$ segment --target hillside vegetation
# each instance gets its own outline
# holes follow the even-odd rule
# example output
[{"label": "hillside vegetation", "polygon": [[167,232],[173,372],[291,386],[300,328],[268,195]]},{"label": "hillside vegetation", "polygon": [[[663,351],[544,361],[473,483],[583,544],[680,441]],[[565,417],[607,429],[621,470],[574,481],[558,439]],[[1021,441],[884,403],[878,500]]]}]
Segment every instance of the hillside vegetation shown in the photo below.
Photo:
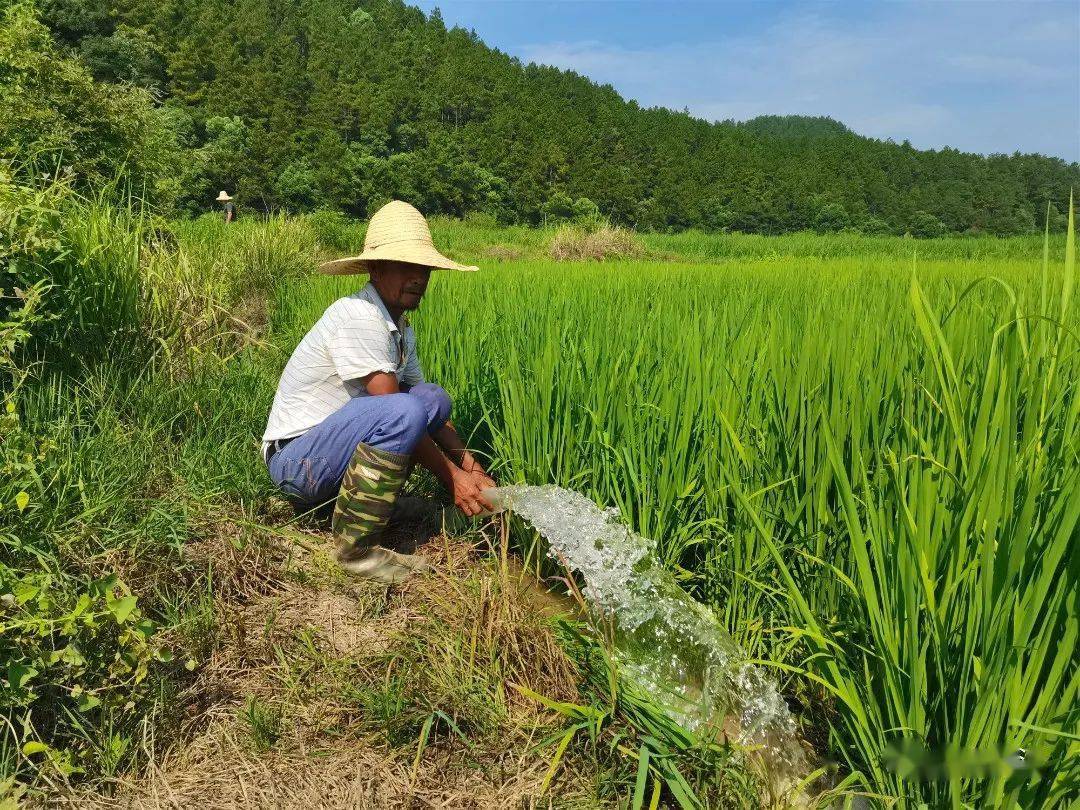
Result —
[{"label": "hillside vegetation", "polygon": [[[644,109],[575,73],[525,63],[486,46],[475,32],[453,29],[398,0],[189,0],[150,4],[121,0],[38,0],[39,15],[57,38],[56,52],[79,63],[55,65],[21,2],[6,11],[0,70],[19,79],[7,114],[29,124],[41,118],[20,109],[63,105],[72,88],[84,88],[86,72],[101,80],[153,92],[157,123],[143,122],[138,138],[152,131],[168,136],[130,165],[139,194],[152,187],[157,201],[191,213],[206,210],[219,189],[229,189],[248,210],[335,208],[362,217],[390,198],[408,199],[427,214],[485,212],[504,222],[526,223],[599,216],[639,230],[730,230],[769,234],[807,229],[934,236],[944,233],[1022,233],[1041,228],[1050,202],[1050,229],[1061,230],[1068,189],[1080,183],[1078,165],[1039,155],[980,156],[949,149],[930,151],[861,137],[828,118],[763,117],[743,124],[711,123],[664,109]],[[16,135],[70,163],[83,144],[64,144],[61,130],[33,127]],[[147,185],[147,162],[168,162]]]}]

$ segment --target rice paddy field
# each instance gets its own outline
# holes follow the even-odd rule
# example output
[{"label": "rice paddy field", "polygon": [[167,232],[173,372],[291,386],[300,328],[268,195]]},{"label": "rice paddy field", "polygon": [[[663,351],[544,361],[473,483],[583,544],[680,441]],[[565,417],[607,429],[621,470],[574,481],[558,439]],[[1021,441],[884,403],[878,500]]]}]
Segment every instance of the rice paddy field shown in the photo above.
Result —
[{"label": "rice paddy field", "polygon": [[[891,240],[895,255],[739,257],[709,263],[633,261],[571,264],[531,259],[490,264],[478,275],[439,273],[416,321],[426,372],[453,392],[459,420],[489,449],[500,480],[571,487],[618,511],[637,531],[657,539],[664,559],[752,652],[785,679],[800,680],[806,702],[828,702],[828,747],[873,792],[904,796],[907,780],[882,764],[882,754],[903,739],[924,750],[915,779],[935,766],[948,775],[919,787],[932,806],[999,806],[1024,791],[1024,806],[1076,777],[1077,618],[1076,545],[1080,507],[1080,408],[1071,261],[1005,258],[916,259]],[[275,327],[296,340],[329,302],[353,289],[351,279],[313,279],[282,292]],[[1040,788],[1024,787],[1003,761],[1021,749],[1045,768]]]},{"label": "rice paddy field", "polygon": [[[1077,642],[1080,588],[1080,366],[1073,238],[915,240],[848,236],[634,236],[634,258],[559,262],[546,255],[552,233],[440,221],[435,242],[483,267],[478,274],[437,272],[414,323],[427,376],[453,394],[455,422],[504,483],[556,484],[580,491],[659,543],[660,555],[688,591],[713,609],[750,656],[773,672],[835,787],[871,807],[1056,807],[1077,800],[1080,784]],[[312,275],[317,257],[348,252],[362,241],[362,229],[335,216],[243,221],[228,230],[215,219],[159,224],[100,202],[48,202],[22,203],[65,213],[34,225],[60,239],[24,242],[63,294],[43,289],[36,313],[7,321],[5,337],[27,353],[5,354],[7,416],[0,524],[0,588],[6,673],[1,708],[12,734],[0,744],[0,783],[48,784],[134,772],[148,764],[147,728],[175,726],[167,710],[214,643],[215,596],[182,550],[228,513],[236,526],[273,526],[272,489],[256,456],[263,422],[287,354],[328,304],[363,281]],[[647,804],[648,759],[608,804]],[[526,560],[539,561],[535,537],[520,530],[514,547]],[[683,803],[668,784],[651,792],[673,806],[729,806],[723,802]]]}]

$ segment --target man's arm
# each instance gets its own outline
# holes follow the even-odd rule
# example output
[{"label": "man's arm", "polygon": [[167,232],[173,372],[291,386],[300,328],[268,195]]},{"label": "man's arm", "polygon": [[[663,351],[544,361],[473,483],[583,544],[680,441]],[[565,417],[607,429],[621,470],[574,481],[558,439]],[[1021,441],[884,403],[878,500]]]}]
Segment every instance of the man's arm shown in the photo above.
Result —
[{"label": "man's arm", "polygon": [[430,436],[425,434],[418,443],[414,451],[414,458],[440,480],[450,493],[457,507],[469,517],[494,509],[484,498],[481,485],[475,475],[464,471],[449,459]]},{"label": "man's arm", "polygon": [[432,438],[451,460],[464,471],[477,477],[482,486],[496,486],[495,482],[480,463],[464,445],[452,423],[448,420],[444,425],[435,431]]},{"label": "man's arm", "polygon": [[[471,516],[490,510],[492,506],[482,499],[482,487],[496,485],[480,468],[480,474],[491,483],[486,483],[473,472],[468,472],[456,463],[457,458],[463,461],[468,459],[472,466],[479,467],[465,448],[451,426],[448,431],[452,436],[451,445],[456,444],[461,452],[451,450],[455,455],[448,457],[432,437],[424,433],[413,452],[415,460],[435,475],[451,494],[455,503],[464,514]],[[396,375],[385,372],[375,372],[361,379],[369,394],[374,396],[399,393],[400,389]],[[444,425],[437,433],[441,433],[448,427]]]},{"label": "man's arm", "polygon": [[383,372],[374,372],[360,379],[365,388],[370,395],[384,395],[388,394],[399,393],[400,389],[396,375],[391,373]]}]

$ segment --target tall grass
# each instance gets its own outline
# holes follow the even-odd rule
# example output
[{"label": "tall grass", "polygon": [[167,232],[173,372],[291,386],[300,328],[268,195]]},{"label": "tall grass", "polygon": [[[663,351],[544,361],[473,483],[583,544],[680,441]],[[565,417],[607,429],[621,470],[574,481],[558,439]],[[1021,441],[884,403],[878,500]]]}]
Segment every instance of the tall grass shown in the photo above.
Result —
[{"label": "tall grass", "polygon": [[41,787],[125,772],[150,754],[154,733],[180,721],[174,696],[186,675],[184,643],[176,641],[192,610],[200,610],[210,572],[184,557],[183,544],[200,537],[224,504],[264,499],[271,489],[257,458],[257,439],[273,389],[274,365],[224,335],[236,332],[233,315],[203,332],[197,343],[182,326],[208,312],[226,311],[235,301],[221,292],[237,288],[268,295],[272,286],[293,271],[297,253],[311,262],[310,244],[290,255],[287,227],[279,240],[267,236],[247,252],[228,251],[246,266],[225,280],[189,272],[201,259],[167,246],[170,234],[128,200],[79,197],[61,183],[30,189],[0,177],[0,195],[14,206],[4,211],[8,238],[1,246],[5,312],[0,322],[0,639],[0,804],[15,778]]},{"label": "tall grass", "polygon": [[32,332],[20,348],[20,355],[48,363],[51,367],[72,372],[83,362],[94,362],[111,350],[134,356],[145,347],[140,339],[143,322],[142,289],[139,262],[146,221],[129,203],[114,203],[106,191],[90,201],[75,197],[66,180],[48,181],[34,187],[18,183],[0,171],[0,222],[4,235],[0,245],[0,289],[10,292],[36,285],[48,286]]}]

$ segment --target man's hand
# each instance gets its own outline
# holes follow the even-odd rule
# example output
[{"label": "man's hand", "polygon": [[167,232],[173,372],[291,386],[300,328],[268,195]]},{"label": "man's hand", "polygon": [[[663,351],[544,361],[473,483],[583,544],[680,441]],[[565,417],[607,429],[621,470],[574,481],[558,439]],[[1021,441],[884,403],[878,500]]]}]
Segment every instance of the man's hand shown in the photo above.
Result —
[{"label": "man's hand", "polygon": [[[484,485],[476,474],[463,472],[460,468],[456,468],[451,478],[449,489],[456,505],[465,515],[471,517],[493,509],[493,505],[487,502],[484,498],[482,490],[494,485],[493,480],[490,484]],[[486,474],[482,474],[484,479],[492,481]]]},{"label": "man's hand", "polygon": [[476,484],[481,490],[497,486],[496,482],[491,476],[478,466],[471,468],[469,473],[473,478]]}]

